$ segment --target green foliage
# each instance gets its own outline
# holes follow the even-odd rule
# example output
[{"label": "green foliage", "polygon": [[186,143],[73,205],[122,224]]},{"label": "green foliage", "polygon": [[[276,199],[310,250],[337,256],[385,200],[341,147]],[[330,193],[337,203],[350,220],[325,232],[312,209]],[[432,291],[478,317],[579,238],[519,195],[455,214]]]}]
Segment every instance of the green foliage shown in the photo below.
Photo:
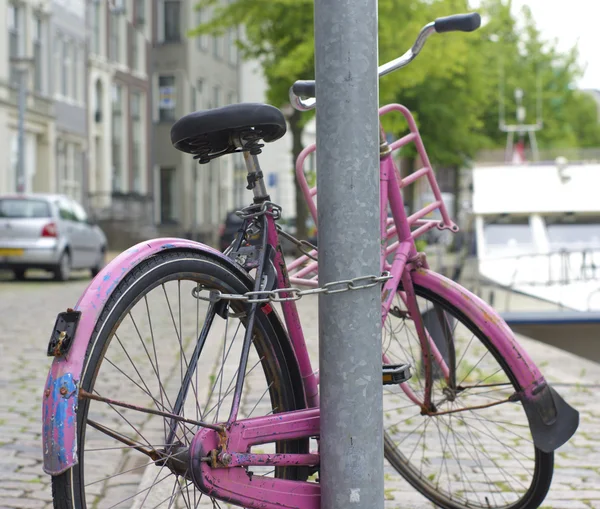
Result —
[{"label": "green foliage", "polygon": [[[200,0],[196,8],[212,10],[212,18],[191,32],[190,36],[202,34],[221,34],[229,27],[238,25],[244,27],[245,38],[237,43],[244,58],[256,59],[260,62],[268,84],[267,101],[280,108],[288,103],[288,90],[295,79],[314,79],[314,41],[313,0],[233,0],[227,4],[219,0]],[[301,117],[305,123],[310,118],[311,114],[305,114]]]},{"label": "green foliage", "polygon": [[[524,22],[519,25],[511,12],[509,0],[483,0],[479,11],[487,21],[481,29],[472,33],[451,33],[432,36],[417,59],[407,68],[380,79],[380,103],[398,102],[410,108],[416,119],[432,163],[439,166],[462,166],[481,149],[505,145],[506,135],[498,129],[500,83],[503,87],[506,122],[514,124],[515,114],[514,89],[523,89],[528,124],[536,121],[536,91],[540,80],[544,126],[537,136],[540,147],[600,147],[600,131],[595,104],[591,98],[574,89],[573,83],[581,74],[575,49],[566,53],[559,52],[553,41],[543,41],[527,6],[523,12]],[[217,0],[201,0],[197,7],[212,10],[212,19],[194,30],[191,35],[222,32],[232,25],[245,26],[245,40],[239,43],[243,57],[259,59],[268,84],[268,102],[280,107],[288,104],[288,88],[295,79],[311,79],[314,75],[313,25],[313,0],[232,0],[228,4]],[[379,0],[379,52],[381,64],[395,58],[413,42],[421,27],[436,17],[469,11],[468,0]],[[399,135],[406,131],[406,125],[400,115],[391,115],[383,121],[387,131]],[[300,129],[311,116],[304,114],[294,118]],[[415,154],[409,150],[404,155],[410,157]]]}]

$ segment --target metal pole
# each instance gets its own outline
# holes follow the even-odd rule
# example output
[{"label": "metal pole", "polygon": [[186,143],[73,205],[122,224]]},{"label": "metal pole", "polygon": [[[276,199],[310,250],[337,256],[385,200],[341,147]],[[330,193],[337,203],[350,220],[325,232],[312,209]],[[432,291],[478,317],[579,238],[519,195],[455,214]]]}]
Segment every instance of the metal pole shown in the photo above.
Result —
[{"label": "metal pole", "polygon": [[19,75],[19,86],[18,109],[18,155],[16,177],[16,189],[18,193],[23,193],[25,190],[25,120],[27,89],[27,70],[23,68],[18,69]]},{"label": "metal pole", "polygon": [[[378,74],[377,0],[315,0],[316,89],[317,93],[317,152],[319,212],[319,282],[321,286],[328,282],[380,273]],[[368,290],[319,296],[321,422],[320,463],[321,507],[329,509],[346,509],[354,507],[383,508],[383,445],[381,327],[381,288],[376,286]]]}]

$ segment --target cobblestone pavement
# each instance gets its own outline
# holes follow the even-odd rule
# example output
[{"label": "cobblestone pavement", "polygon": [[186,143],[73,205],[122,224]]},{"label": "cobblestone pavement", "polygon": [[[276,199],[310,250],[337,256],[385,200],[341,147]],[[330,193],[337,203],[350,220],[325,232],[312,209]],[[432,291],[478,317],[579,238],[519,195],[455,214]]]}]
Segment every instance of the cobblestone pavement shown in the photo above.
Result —
[{"label": "cobblestone pavement", "polygon": [[[6,364],[0,374],[0,386],[2,393],[0,400],[0,508],[51,508],[50,479],[41,470],[41,395],[50,361],[45,354],[49,333],[57,312],[73,305],[89,282],[87,275],[75,276],[69,283],[58,283],[40,278],[17,283],[0,276],[0,357]],[[600,400],[597,395],[600,385],[600,365],[522,337],[523,344],[561,394],[581,412],[581,424],[577,435],[556,453],[554,482],[543,506],[558,509],[600,509]],[[130,502],[116,507],[140,507],[143,500],[138,493],[149,483],[156,482],[157,467],[140,468],[144,462],[124,463],[123,469],[135,469],[119,483],[106,483],[93,492],[99,496],[97,508],[108,508],[125,493],[132,497]],[[433,506],[388,469],[386,477],[386,508],[424,508]],[[312,358],[317,365],[316,297],[299,302]],[[244,398],[241,412],[247,414],[260,410],[262,405],[260,397],[263,391],[250,376],[252,395]],[[206,351],[211,363],[215,363],[223,356],[223,349],[216,346]],[[139,424],[147,435],[162,434],[162,429],[145,422]],[[169,498],[173,483],[167,489],[157,490],[152,499]],[[93,462],[96,475],[103,477],[104,460],[98,459]],[[219,380],[219,374],[209,370],[206,374],[210,384]],[[168,362],[168,350],[157,352],[161,362]],[[206,398],[208,383],[198,399]],[[235,373],[231,370],[224,379],[231,379]],[[188,409],[188,415],[192,415],[195,409]],[[472,482],[481,484],[480,480],[473,478]]]}]

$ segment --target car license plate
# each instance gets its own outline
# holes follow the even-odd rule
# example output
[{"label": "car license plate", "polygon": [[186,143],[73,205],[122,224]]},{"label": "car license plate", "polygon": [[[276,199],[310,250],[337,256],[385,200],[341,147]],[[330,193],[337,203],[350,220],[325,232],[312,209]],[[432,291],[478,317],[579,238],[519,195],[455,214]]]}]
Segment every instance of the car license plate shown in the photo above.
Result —
[{"label": "car license plate", "polygon": [[0,256],[11,257],[18,257],[23,255],[24,254],[24,250],[22,249],[6,248],[0,248]]}]

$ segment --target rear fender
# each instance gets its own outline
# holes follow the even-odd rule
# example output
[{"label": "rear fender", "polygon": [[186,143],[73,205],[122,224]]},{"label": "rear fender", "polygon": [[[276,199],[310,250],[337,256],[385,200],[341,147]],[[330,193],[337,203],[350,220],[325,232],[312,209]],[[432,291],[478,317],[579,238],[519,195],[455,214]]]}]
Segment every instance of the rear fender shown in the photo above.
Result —
[{"label": "rear fender", "polygon": [[[77,464],[77,420],[76,416],[78,401],[79,382],[81,378],[85,356],[97,321],[112,293],[129,272],[146,259],[165,250],[186,250],[204,254],[218,260],[227,266],[244,280],[250,281],[249,275],[221,252],[203,244],[181,239],[169,238],[161,238],[140,243],[123,252],[107,265],[91,282],[73,309],[82,313],[71,345],[66,355],[55,357],[52,363],[44,390],[42,410],[43,424],[43,467],[45,472],[51,475],[58,475]],[[285,331],[275,313],[269,313],[269,318],[278,333]]]},{"label": "rear fender", "polygon": [[580,414],[564,400],[546,381],[538,368],[526,352],[518,343],[509,327],[496,311],[485,302],[448,278],[427,269],[418,269],[412,272],[413,282],[442,297],[459,309],[486,335],[500,354],[507,362],[514,374],[520,387],[518,395],[525,409],[535,446],[544,452],[554,451],[569,440],[578,428]]}]

